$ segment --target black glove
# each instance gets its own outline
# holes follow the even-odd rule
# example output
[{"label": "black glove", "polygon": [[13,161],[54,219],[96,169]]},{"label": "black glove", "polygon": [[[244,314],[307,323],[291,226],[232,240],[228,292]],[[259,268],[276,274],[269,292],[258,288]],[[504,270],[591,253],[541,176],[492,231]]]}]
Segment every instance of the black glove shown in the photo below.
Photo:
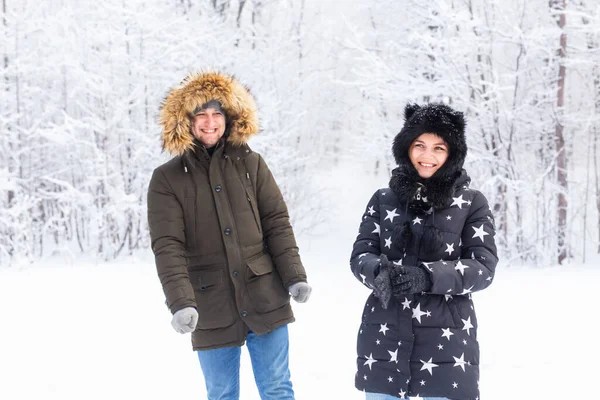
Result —
[{"label": "black glove", "polygon": [[374,284],[373,291],[374,295],[379,299],[384,309],[387,309],[388,304],[393,294],[392,290],[392,286],[390,278],[391,271],[394,269],[394,264],[390,262],[385,254],[380,254],[380,264],[374,280]]},{"label": "black glove", "polygon": [[390,279],[392,287],[392,292],[395,298],[399,298],[404,295],[425,292],[429,291],[432,287],[432,283],[428,272],[424,269],[420,267],[408,266],[395,266],[390,272]]}]

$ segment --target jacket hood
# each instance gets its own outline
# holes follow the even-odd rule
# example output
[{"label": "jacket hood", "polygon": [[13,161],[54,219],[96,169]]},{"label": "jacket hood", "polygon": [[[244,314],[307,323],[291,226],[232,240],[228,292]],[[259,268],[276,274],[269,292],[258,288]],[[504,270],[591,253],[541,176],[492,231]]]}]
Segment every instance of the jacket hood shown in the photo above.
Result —
[{"label": "jacket hood", "polygon": [[225,134],[229,143],[238,146],[245,144],[255,134],[259,131],[256,103],[248,88],[243,85],[234,77],[223,73],[210,71],[190,74],[184,79],[179,87],[171,89],[160,107],[159,122],[162,128],[162,148],[173,155],[181,155],[194,147],[194,137],[191,130],[194,112],[210,100],[217,100],[221,105],[226,115],[227,127]]}]

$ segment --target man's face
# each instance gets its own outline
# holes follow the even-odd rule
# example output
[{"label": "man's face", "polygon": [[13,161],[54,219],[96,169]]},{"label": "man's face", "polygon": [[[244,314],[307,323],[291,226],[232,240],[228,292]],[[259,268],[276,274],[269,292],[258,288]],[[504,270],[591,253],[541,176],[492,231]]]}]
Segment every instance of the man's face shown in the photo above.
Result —
[{"label": "man's face", "polygon": [[225,117],[221,112],[212,108],[207,108],[196,114],[193,121],[192,132],[197,139],[204,144],[206,148],[210,148],[216,145],[223,135],[225,131]]}]

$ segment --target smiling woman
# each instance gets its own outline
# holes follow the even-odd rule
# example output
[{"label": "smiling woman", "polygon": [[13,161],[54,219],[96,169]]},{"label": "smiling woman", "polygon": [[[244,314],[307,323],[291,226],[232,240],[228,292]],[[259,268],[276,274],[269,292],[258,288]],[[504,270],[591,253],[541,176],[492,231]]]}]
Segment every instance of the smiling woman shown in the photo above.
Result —
[{"label": "smiling woman", "polygon": [[366,207],[351,256],[351,268],[356,278],[372,292],[366,301],[357,338],[357,369],[354,386],[366,393],[366,400],[417,399],[432,400],[436,399],[471,400],[479,397],[479,346],[477,340],[477,318],[470,294],[487,288],[493,280],[498,259],[494,237],[495,231],[493,215],[483,194],[470,186],[470,179],[463,165],[467,151],[464,115],[443,104],[408,105],[405,109],[405,124],[394,140],[392,151],[398,167],[392,171],[389,187],[376,191]]},{"label": "smiling woman", "polygon": [[409,158],[421,178],[429,178],[445,163],[448,157],[448,145],[442,138],[435,134],[431,133],[424,133],[417,138],[411,145],[409,151]]}]

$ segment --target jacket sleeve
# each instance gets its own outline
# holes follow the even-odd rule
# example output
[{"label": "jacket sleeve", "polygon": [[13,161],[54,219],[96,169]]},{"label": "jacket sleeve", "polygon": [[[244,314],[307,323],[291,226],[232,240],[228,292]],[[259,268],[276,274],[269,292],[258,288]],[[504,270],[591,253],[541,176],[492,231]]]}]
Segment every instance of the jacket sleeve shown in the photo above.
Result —
[{"label": "jacket sleeve", "polygon": [[307,276],[299,255],[299,251],[290,221],[287,207],[280,190],[272,174],[263,158],[259,154],[256,189],[257,203],[265,243],[272,258],[274,265],[281,277],[283,283],[286,288],[299,281],[307,282]]},{"label": "jacket sleeve", "polygon": [[380,225],[379,202],[379,191],[373,195],[368,204],[360,225],[358,235],[354,243],[350,261],[350,267],[355,277],[368,288],[373,289],[374,285],[374,280],[379,272],[380,264]]},{"label": "jacket sleeve", "polygon": [[185,243],[184,218],[182,206],[176,197],[164,174],[160,169],[155,169],[150,182],[148,193],[148,220],[151,242],[151,246],[155,256],[155,261],[159,278],[166,298],[166,304],[172,313],[189,306],[196,307],[194,292],[188,274],[185,253]]},{"label": "jacket sleeve", "polygon": [[460,259],[453,261],[442,261],[423,263],[421,264],[430,271],[433,285],[430,293],[450,295],[464,295],[485,289],[492,283],[498,259],[494,236],[495,234],[494,219],[485,196],[477,191],[472,200],[466,221],[461,235],[462,249]]}]

